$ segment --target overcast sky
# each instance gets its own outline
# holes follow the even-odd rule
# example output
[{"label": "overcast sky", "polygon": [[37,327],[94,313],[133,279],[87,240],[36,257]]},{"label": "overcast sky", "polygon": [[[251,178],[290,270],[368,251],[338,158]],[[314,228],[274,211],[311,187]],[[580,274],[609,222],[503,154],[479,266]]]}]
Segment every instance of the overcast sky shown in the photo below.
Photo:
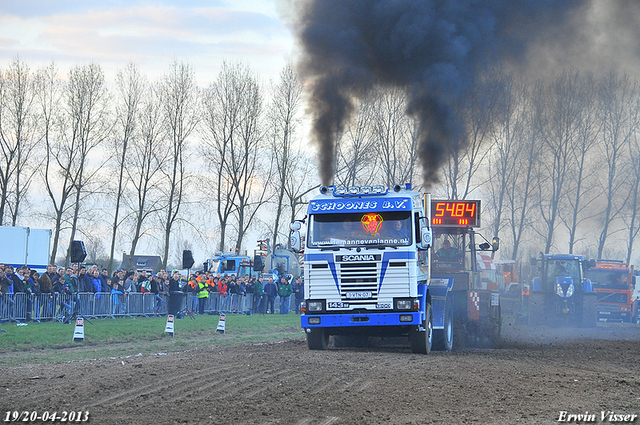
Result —
[{"label": "overcast sky", "polygon": [[293,36],[279,17],[276,0],[6,0],[0,0],[0,69],[4,69],[17,55],[34,69],[55,61],[60,72],[66,75],[72,66],[95,62],[103,68],[108,81],[113,81],[117,71],[132,61],[152,80],[156,80],[165,73],[174,59],[193,65],[199,85],[205,86],[215,79],[223,61],[240,61],[248,65],[263,79],[276,78],[284,65],[293,60]]}]

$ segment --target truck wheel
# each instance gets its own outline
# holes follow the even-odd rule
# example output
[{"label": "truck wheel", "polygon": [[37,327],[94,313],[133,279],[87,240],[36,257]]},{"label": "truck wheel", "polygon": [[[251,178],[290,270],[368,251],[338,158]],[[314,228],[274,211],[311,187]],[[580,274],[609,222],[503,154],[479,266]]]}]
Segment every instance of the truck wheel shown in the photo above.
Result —
[{"label": "truck wheel", "polygon": [[582,302],[581,327],[592,328],[596,327],[597,319],[597,310],[596,306],[597,302],[597,296],[595,292],[584,292],[582,295]]},{"label": "truck wheel", "polygon": [[421,331],[419,325],[413,328],[410,333],[410,337],[411,349],[413,353],[429,354],[432,348],[433,340],[433,322],[431,306],[430,302],[427,302],[425,310],[425,315],[426,317],[421,327],[425,329],[425,331]]},{"label": "truck wheel", "polygon": [[545,324],[546,322],[546,314],[545,297],[543,292],[535,291],[531,291],[529,299],[529,325],[535,326]]},{"label": "truck wheel", "polygon": [[328,347],[329,335],[326,329],[320,328],[311,328],[307,334],[307,338],[308,348],[311,350],[326,350]]},{"label": "truck wheel", "polygon": [[440,330],[433,330],[433,346],[434,350],[447,351],[452,351],[453,347],[453,311],[451,298],[447,298],[445,306],[444,329]]}]

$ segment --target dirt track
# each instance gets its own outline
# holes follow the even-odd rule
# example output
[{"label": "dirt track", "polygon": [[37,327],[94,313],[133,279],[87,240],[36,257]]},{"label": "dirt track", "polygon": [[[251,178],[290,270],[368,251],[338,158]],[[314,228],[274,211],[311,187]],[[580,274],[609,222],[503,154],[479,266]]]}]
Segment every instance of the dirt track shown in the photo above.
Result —
[{"label": "dirt track", "polygon": [[557,423],[561,410],[571,414],[596,413],[596,423],[609,423],[600,420],[601,410],[640,415],[640,327],[633,325],[599,324],[596,330],[511,327],[504,328],[505,343],[502,349],[472,349],[417,355],[399,341],[374,341],[368,349],[331,349],[324,352],[308,351],[304,340],[292,340],[274,344],[198,350],[171,354],[50,364],[0,370],[1,411],[3,421],[7,410],[48,411],[88,411],[93,424],[134,424],[197,423],[234,424],[306,424],[505,423]]}]

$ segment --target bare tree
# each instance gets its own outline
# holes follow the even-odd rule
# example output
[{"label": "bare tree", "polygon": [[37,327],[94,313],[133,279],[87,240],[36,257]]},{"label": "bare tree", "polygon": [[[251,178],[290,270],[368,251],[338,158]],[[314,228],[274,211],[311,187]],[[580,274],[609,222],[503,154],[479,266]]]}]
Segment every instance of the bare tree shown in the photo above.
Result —
[{"label": "bare tree", "polygon": [[103,238],[99,235],[90,232],[86,232],[88,233],[83,235],[85,247],[87,255],[84,262],[91,263],[97,263],[103,258],[106,253],[106,251]]},{"label": "bare tree", "polygon": [[531,92],[540,92],[534,86],[533,90],[524,86],[521,101],[523,102],[524,120],[522,137],[518,142],[514,156],[515,164],[512,177],[507,183],[507,199],[509,216],[508,220],[513,241],[512,246],[511,259],[517,261],[523,236],[528,228],[532,225],[531,215],[535,205],[532,201],[533,193],[535,189],[535,180],[540,172],[540,159],[543,147],[539,137],[543,127],[540,122],[543,118],[543,111],[544,106],[541,101],[532,100]]},{"label": "bare tree", "polygon": [[[490,137],[492,141],[487,159],[490,171],[488,186],[490,191],[491,209],[494,213],[493,217],[492,236],[499,236],[503,223],[502,216],[506,207],[506,198],[511,185],[516,177],[517,167],[517,158],[524,136],[526,115],[524,102],[525,90],[523,82],[514,80],[511,76],[504,74],[499,74],[495,80],[496,92],[495,101],[493,107],[493,131],[483,137]],[[468,189],[470,180],[466,185]]]},{"label": "bare tree", "polygon": [[640,141],[636,132],[629,142],[629,167],[631,171],[629,175],[629,189],[630,195],[627,207],[628,215],[624,217],[626,222],[628,233],[626,263],[631,265],[631,257],[634,246],[634,241],[640,232],[640,221],[638,215],[640,207]]},{"label": "bare tree", "polygon": [[162,167],[169,155],[169,151],[165,135],[166,128],[163,126],[160,89],[154,85],[143,84],[143,94],[140,105],[137,130],[131,141],[131,147],[125,170],[127,177],[133,188],[131,196],[127,203],[132,215],[132,227],[131,246],[129,254],[130,260],[135,254],[138,243],[147,230],[145,226],[148,218],[162,209],[161,182],[160,178]]},{"label": "bare tree", "polygon": [[[295,178],[290,179],[287,183],[285,192],[286,196],[289,201],[290,217],[290,222],[294,221],[300,213],[301,207],[307,204],[306,198],[309,193],[321,186],[315,177],[315,173],[312,173],[312,169],[315,169],[315,165],[310,157],[303,152],[299,152],[295,161]],[[314,183],[308,180],[313,177]]]},{"label": "bare tree", "polygon": [[[36,82],[38,97],[38,101],[42,116],[42,123],[45,145],[45,165],[42,171],[43,182],[53,210],[54,228],[50,263],[55,264],[60,237],[64,225],[64,221],[72,205],[71,198],[74,187],[74,181],[72,174],[68,171],[75,160],[76,152],[72,145],[71,149],[62,143],[62,138],[58,136],[65,123],[60,115],[61,110],[62,84],[58,76],[57,68],[54,63],[37,72]],[[61,180],[56,182],[56,176]]]},{"label": "bare tree", "polygon": [[414,177],[418,151],[417,147],[418,139],[415,133],[418,127],[413,119],[406,114],[407,105],[405,92],[396,88],[381,90],[375,91],[371,99],[373,103],[372,139],[377,155],[375,163],[382,169],[384,184],[389,187],[396,183],[412,183]]},{"label": "bare tree", "polygon": [[239,251],[245,236],[261,206],[267,202],[269,189],[266,184],[256,184],[260,181],[271,181],[272,169],[263,166],[269,155],[266,150],[261,148],[263,140],[263,130],[261,126],[261,122],[263,111],[263,94],[255,76],[247,70],[244,80],[244,94],[240,97],[242,116],[239,127],[238,138],[232,141],[229,162],[233,187],[236,192],[237,206],[233,213],[235,215],[238,235],[235,248]]},{"label": "bare tree", "polygon": [[34,88],[35,78],[26,63],[16,57],[5,72],[0,77],[0,164],[0,226],[8,208],[11,226],[15,226],[21,210],[22,203],[29,188],[33,176],[38,168],[37,164],[32,164],[33,154],[39,144],[41,133],[38,128],[38,109],[36,99],[36,92]]},{"label": "bare tree", "polygon": [[565,72],[557,78],[548,86],[544,87],[546,116],[542,123],[544,130],[542,135],[545,148],[542,173],[538,181],[539,187],[540,210],[543,223],[541,231],[545,243],[544,252],[549,253],[552,246],[560,212],[564,205],[566,189],[565,185],[569,171],[573,166],[571,152],[571,147],[575,144],[580,106],[576,94],[578,87],[577,74]]},{"label": "bare tree", "polygon": [[171,231],[174,225],[180,216],[180,211],[183,201],[187,175],[186,162],[188,158],[187,139],[197,126],[199,119],[199,112],[197,107],[199,98],[199,91],[197,87],[193,69],[187,64],[175,62],[171,64],[169,72],[164,77],[162,83],[163,112],[164,116],[163,120],[167,128],[167,136],[171,142],[170,149],[171,154],[170,163],[165,171],[168,188],[168,193],[166,197],[164,227],[164,245],[163,266],[166,267],[169,255]]},{"label": "bare tree", "polygon": [[589,212],[593,209],[592,205],[600,193],[594,188],[593,177],[596,169],[589,159],[593,149],[597,142],[601,122],[598,118],[597,107],[597,98],[596,83],[591,75],[581,76],[577,75],[577,86],[575,94],[579,105],[578,110],[577,136],[573,141],[570,154],[570,159],[574,165],[568,171],[568,176],[566,188],[566,198],[569,206],[567,215],[561,214],[560,218],[565,224],[569,232],[569,253],[573,253],[577,240],[577,234],[580,224],[594,216]]},{"label": "bare tree", "polygon": [[203,153],[213,173],[214,187],[213,197],[217,200],[216,211],[220,229],[220,237],[219,250],[224,252],[227,235],[227,226],[235,207],[235,201],[237,194],[233,187],[228,159],[235,139],[237,138],[241,119],[240,101],[237,96],[242,95],[241,89],[241,73],[239,68],[223,63],[222,69],[216,81],[209,86],[204,95],[204,125],[203,137],[206,143],[206,148]]},{"label": "bare tree", "polygon": [[627,200],[620,197],[626,178],[626,174],[620,171],[622,156],[627,152],[627,148],[638,127],[640,116],[640,99],[638,95],[638,83],[630,79],[628,75],[618,76],[611,72],[605,79],[600,88],[600,113],[604,121],[601,142],[601,147],[606,169],[601,184],[605,198],[606,205],[602,213],[602,228],[598,242],[597,257],[601,258],[612,223],[623,209]]},{"label": "bare tree", "polygon": [[123,71],[118,72],[116,79],[117,94],[116,119],[116,136],[113,147],[118,175],[118,183],[115,195],[115,203],[113,220],[111,232],[111,242],[107,269],[111,272],[113,263],[117,232],[121,223],[120,208],[126,185],[125,176],[125,171],[128,167],[128,148],[135,134],[144,81],[134,63],[130,63]]},{"label": "bare tree", "polygon": [[465,130],[459,138],[451,140],[449,147],[448,160],[444,168],[444,175],[450,199],[465,199],[474,189],[472,183],[477,172],[487,154],[488,150],[483,148],[483,144],[488,138],[492,129],[492,113],[500,87],[491,76],[482,81],[478,81],[466,96],[462,97],[456,106],[459,115],[462,119]]},{"label": "bare tree", "polygon": [[[239,64],[231,65],[224,63],[217,80],[207,90],[204,101],[205,107],[205,130],[203,135],[208,147],[203,153],[207,159],[214,176],[214,196],[218,202],[216,208],[220,229],[220,250],[224,251],[230,225],[234,225],[237,233],[235,248],[240,249],[244,235],[253,221],[259,209],[267,200],[267,185],[261,183],[269,180],[270,175],[260,175],[263,171],[259,162],[268,158],[266,150],[261,148],[262,132],[260,122],[262,111],[262,92],[253,73],[246,66]],[[231,223],[231,218],[235,218],[235,222]]]},{"label": "bare tree", "polygon": [[268,115],[268,119],[270,131],[271,150],[275,167],[275,178],[269,181],[273,183],[276,196],[276,207],[272,237],[273,247],[277,243],[283,211],[285,206],[285,196],[289,195],[289,191],[295,184],[294,180],[298,177],[296,170],[298,156],[297,154],[295,134],[300,124],[300,111],[302,104],[302,85],[295,72],[293,67],[290,63],[280,72],[280,81],[272,86],[272,100]]},{"label": "bare tree", "polygon": [[338,136],[336,143],[336,162],[334,179],[335,185],[349,186],[371,182],[375,171],[373,164],[376,152],[373,139],[371,135],[373,118],[373,102],[371,96],[357,101],[357,110],[351,120],[345,124],[345,131]]},{"label": "bare tree", "polygon": [[108,107],[109,101],[103,70],[97,65],[92,63],[88,65],[75,67],[70,71],[69,80],[65,89],[65,97],[67,112],[66,127],[61,134],[62,141],[68,149],[75,151],[67,157],[73,158],[65,172],[71,174],[75,198],[73,215],[71,221],[71,231],[67,256],[67,263],[70,259],[72,242],[75,238],[81,205],[81,201],[88,186],[101,168],[102,163],[92,169],[89,160],[89,153],[109,137],[112,125]]}]

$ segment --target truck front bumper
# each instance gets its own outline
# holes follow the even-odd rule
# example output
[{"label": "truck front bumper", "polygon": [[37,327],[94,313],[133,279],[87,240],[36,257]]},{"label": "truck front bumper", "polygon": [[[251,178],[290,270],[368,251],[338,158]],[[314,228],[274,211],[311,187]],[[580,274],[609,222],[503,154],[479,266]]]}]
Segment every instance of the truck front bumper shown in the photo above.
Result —
[{"label": "truck front bumper", "polygon": [[312,328],[317,327],[321,328],[328,327],[359,327],[382,326],[396,326],[417,325],[422,323],[420,312],[409,311],[407,312],[373,313],[338,314],[328,314],[314,315],[306,314],[301,316],[301,326],[304,328]]}]

